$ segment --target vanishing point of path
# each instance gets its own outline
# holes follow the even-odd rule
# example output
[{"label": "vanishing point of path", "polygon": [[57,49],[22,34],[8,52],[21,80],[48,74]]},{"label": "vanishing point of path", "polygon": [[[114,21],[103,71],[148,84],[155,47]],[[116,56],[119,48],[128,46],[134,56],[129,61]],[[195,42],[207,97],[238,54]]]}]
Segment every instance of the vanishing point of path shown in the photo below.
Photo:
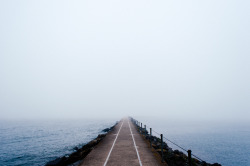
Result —
[{"label": "vanishing point of path", "polygon": [[90,153],[79,166],[162,166],[163,164],[159,161],[141,135],[139,134],[134,125],[128,118],[123,118],[115,127]]}]

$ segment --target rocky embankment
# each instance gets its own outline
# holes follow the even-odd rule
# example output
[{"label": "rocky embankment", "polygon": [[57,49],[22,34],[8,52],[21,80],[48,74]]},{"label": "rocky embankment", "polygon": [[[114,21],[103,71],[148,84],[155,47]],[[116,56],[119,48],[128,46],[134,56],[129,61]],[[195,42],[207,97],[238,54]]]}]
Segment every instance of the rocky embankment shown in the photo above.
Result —
[{"label": "rocky embankment", "polygon": [[102,141],[105,136],[118,124],[115,124],[115,125],[109,128],[102,130],[105,134],[100,134],[94,139],[85,145],[80,148],[74,147],[75,152],[71,153],[71,154],[60,157],[52,161],[48,162],[45,166],[74,166],[79,164],[91,151],[98,143]]},{"label": "rocky embankment", "polygon": [[[182,152],[178,150],[174,150],[167,145],[168,144],[164,142],[163,145],[163,152],[164,160],[168,165],[169,166],[188,166],[188,156]],[[161,139],[157,137],[153,136],[151,138],[152,142],[152,146],[161,156]],[[192,158],[192,166],[221,166],[221,165],[217,163],[211,164],[204,161],[201,161],[194,158]],[[145,129],[138,126],[137,126],[139,131],[143,131],[143,134],[142,134],[146,140],[150,143],[150,136],[147,130],[146,131],[146,136],[145,133]]]}]

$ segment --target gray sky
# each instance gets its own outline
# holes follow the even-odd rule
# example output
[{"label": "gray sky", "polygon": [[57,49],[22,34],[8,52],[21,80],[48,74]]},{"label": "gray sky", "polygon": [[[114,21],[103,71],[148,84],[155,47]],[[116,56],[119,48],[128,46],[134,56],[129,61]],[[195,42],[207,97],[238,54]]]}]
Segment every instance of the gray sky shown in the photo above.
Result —
[{"label": "gray sky", "polygon": [[71,0],[67,1],[59,0],[24,0],[20,1],[10,0],[0,0],[0,111],[2,119],[15,118],[27,119],[34,118],[89,118],[96,117],[103,118],[110,117],[119,118],[125,115],[140,116],[140,115],[149,116],[188,119],[231,120],[250,120],[250,0],[209,0],[205,1],[197,0],[190,1],[170,0]]}]

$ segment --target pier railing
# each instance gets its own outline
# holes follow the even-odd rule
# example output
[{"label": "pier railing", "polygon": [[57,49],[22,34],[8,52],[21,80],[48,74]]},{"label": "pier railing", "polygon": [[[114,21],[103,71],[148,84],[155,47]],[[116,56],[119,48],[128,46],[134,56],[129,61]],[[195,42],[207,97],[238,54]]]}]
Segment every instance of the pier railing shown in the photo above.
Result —
[{"label": "pier railing", "polygon": [[[196,155],[192,154],[192,152],[190,149],[188,150],[179,145],[173,141],[167,138],[162,134],[155,131],[151,128],[148,126],[142,124],[144,123],[137,121],[137,120],[130,117],[131,121],[136,125],[139,132],[143,135],[144,135],[146,139],[148,139],[150,143],[150,147],[152,148],[152,143],[155,138],[153,135],[153,133],[158,136],[158,138],[160,143],[161,153],[161,159],[163,163],[164,161],[164,149],[169,148],[167,144],[168,142],[176,146],[180,149],[185,153],[187,153],[188,158],[188,166],[192,166],[192,160],[195,159],[199,161],[202,165],[206,165],[206,162]],[[147,130],[147,126],[149,129],[149,131]]]}]

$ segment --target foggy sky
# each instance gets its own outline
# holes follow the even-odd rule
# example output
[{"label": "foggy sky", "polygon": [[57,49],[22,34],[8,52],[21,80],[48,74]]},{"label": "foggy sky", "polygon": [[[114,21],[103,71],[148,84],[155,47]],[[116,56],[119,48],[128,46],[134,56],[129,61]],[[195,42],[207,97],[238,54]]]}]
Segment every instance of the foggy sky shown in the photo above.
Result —
[{"label": "foggy sky", "polygon": [[105,118],[109,117],[120,118],[127,115],[136,116],[155,116],[168,118],[222,120],[250,120],[250,1],[246,0],[237,1],[233,0],[182,1],[178,0],[72,0],[68,1],[58,0],[42,0],[38,1],[28,0],[17,1],[13,0],[0,0],[0,119],[11,119],[90,118],[94,117]]}]

